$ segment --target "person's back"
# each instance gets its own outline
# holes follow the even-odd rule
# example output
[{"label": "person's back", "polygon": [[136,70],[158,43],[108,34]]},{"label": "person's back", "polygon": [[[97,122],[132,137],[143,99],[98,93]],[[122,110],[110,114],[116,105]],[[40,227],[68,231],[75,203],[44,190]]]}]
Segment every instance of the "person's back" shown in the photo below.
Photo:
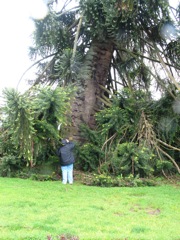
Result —
[{"label": "person's back", "polygon": [[60,159],[61,168],[62,172],[62,183],[65,184],[68,182],[71,184],[73,183],[73,165],[75,161],[75,160],[74,156],[73,151],[75,144],[67,139],[63,139],[61,143],[62,143],[63,146],[61,147],[60,148],[58,152]]},{"label": "person's back", "polygon": [[61,160],[60,158],[61,163],[61,166],[64,166],[74,163],[75,159],[72,151],[74,147],[74,143],[73,142],[69,142],[67,143],[60,148],[60,154]]}]

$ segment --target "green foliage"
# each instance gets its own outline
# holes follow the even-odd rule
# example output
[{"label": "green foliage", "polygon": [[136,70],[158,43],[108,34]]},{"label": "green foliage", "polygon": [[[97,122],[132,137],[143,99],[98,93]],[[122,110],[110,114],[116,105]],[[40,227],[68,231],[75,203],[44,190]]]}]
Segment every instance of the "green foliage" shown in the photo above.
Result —
[{"label": "green foliage", "polygon": [[81,135],[83,139],[84,137],[85,142],[82,144],[77,145],[76,152],[76,160],[77,158],[76,166],[80,169],[86,171],[96,171],[101,161],[103,161],[105,154],[101,149],[104,139],[102,135],[97,131],[96,130],[92,130],[87,126],[84,124],[82,125],[81,126]]},{"label": "green foliage", "polygon": [[106,134],[110,132],[111,134],[116,132],[117,133],[122,134],[123,132],[131,127],[130,124],[130,120],[129,115],[126,109],[122,109],[117,106],[111,106],[113,107],[109,108],[103,110],[96,115],[96,119],[98,123],[98,125],[101,125],[102,127],[102,134]]},{"label": "green foliage", "polygon": [[97,146],[101,146],[102,145],[104,140],[105,140],[101,134],[101,131],[95,130],[90,129],[87,125],[83,124],[80,126],[81,134],[82,138],[84,138],[84,140],[92,143]]},{"label": "green foliage", "polygon": [[136,123],[139,119],[141,111],[144,109],[147,103],[147,96],[145,99],[145,93],[144,95],[142,91],[136,91],[132,94],[128,89],[124,89],[113,96],[112,101],[112,106],[109,108],[105,108],[96,114],[96,120],[98,125],[102,125],[105,134],[109,131],[113,132],[117,132],[121,134],[125,131],[130,130],[130,132],[133,131],[134,127],[134,123]]},{"label": "green foliage", "polygon": [[51,86],[43,87],[38,86],[38,87],[34,89],[34,93],[32,97],[30,95],[30,99],[32,99],[33,103],[33,109],[35,110],[36,118],[40,120],[45,120],[55,126],[59,123],[66,124],[66,115],[68,112],[70,108],[70,100],[74,91],[73,87],[66,88],[56,87],[54,90]]},{"label": "green foliage", "polygon": [[61,125],[61,128],[68,126],[67,116],[69,112],[70,108],[70,101],[73,96],[74,88],[64,88],[58,87],[54,89],[50,87],[41,87],[43,88],[38,87],[37,89],[35,88],[33,96],[37,96],[33,101],[33,108],[35,112],[35,122],[34,127],[37,133],[34,139],[34,153],[39,163],[46,161],[55,152],[56,144],[59,140],[60,136],[59,135],[58,125]]},{"label": "green foliage", "polygon": [[2,130],[0,146],[2,156],[14,154],[17,158],[30,164],[31,166],[39,162],[46,161],[50,156],[55,154],[56,144],[59,140],[59,134],[58,125],[67,126],[67,115],[70,108],[70,100],[72,99],[74,88],[67,88],[67,89],[58,87],[54,89],[50,87],[36,87],[31,89],[31,92],[27,92],[24,94],[19,93],[13,89],[5,89],[4,92],[5,105],[2,109],[3,115],[2,125],[1,130]]},{"label": "green foliage", "polygon": [[17,165],[16,168],[12,168],[12,164],[10,165],[6,166],[8,167],[3,166],[2,171],[0,174],[3,177],[10,177],[24,179],[29,179],[37,181],[55,181],[59,180],[55,174],[49,175],[42,174],[36,173],[26,172],[21,169],[17,169]]},{"label": "green foliage", "polygon": [[87,185],[93,186],[108,187],[140,187],[149,186],[153,186],[157,185],[156,182],[151,179],[145,178],[134,177],[133,175],[130,175],[126,177],[119,176],[115,177],[110,175],[103,174],[97,175],[99,174],[95,174],[91,175],[86,175],[84,179],[84,184]]},{"label": "green foliage", "polygon": [[112,169],[113,172],[116,176],[122,174],[123,176],[127,176],[130,172],[134,176],[139,176],[143,177],[152,175],[154,171],[153,167],[154,167],[156,161],[155,156],[151,150],[146,147],[142,146],[137,146],[137,144],[135,143],[121,143],[123,144],[118,144],[114,152],[111,160],[110,161],[110,165]]},{"label": "green foliage", "polygon": [[160,0],[158,1],[154,0],[150,2],[148,1],[126,0],[127,1],[105,0],[80,0],[80,6],[83,11],[85,16],[84,19],[85,25],[90,32],[92,37],[102,39],[112,38],[117,40],[121,39],[126,40],[131,36],[131,42],[133,39],[136,46],[140,43],[138,37],[138,33],[142,32],[142,26],[144,27],[144,31],[148,33],[154,41],[160,42],[162,40],[159,33],[161,26],[170,20],[168,9],[168,3]]},{"label": "green foliage", "polygon": [[44,181],[42,182],[47,181],[56,181],[60,179],[58,179],[56,174],[49,175],[35,174],[31,174],[29,178],[32,180],[40,181]]},{"label": "green foliage", "polygon": [[99,146],[97,146],[91,143],[85,143],[79,148],[77,156],[77,165],[79,169],[86,171],[96,171],[99,165],[101,160],[104,159],[104,153],[100,150]]},{"label": "green foliage", "polygon": [[75,12],[68,12],[62,16],[58,16],[58,15],[51,11],[44,19],[36,20],[34,20],[36,30],[33,35],[33,39],[35,43],[35,47],[31,47],[30,50],[30,55],[32,58],[37,56],[38,55],[45,56],[50,53],[55,52],[60,52],[60,49],[65,48],[72,48],[73,41],[74,37],[72,32],[70,30],[69,32],[69,27],[74,23],[75,19]]},{"label": "green foliage", "polygon": [[171,42],[167,45],[166,50],[168,56],[175,65],[175,66],[179,67],[180,65],[180,61],[178,57],[176,57],[180,55],[180,40],[178,37],[177,40],[175,40]]},{"label": "green foliage", "polygon": [[33,160],[32,146],[32,142],[33,136],[35,133],[35,131],[33,127],[34,123],[34,121],[33,117],[34,113],[30,105],[31,105],[30,100],[27,96],[25,93],[25,95],[21,95],[16,91],[13,89],[4,89],[3,93],[5,97],[6,101],[3,111],[4,112],[6,116],[5,123],[5,128],[8,129],[9,135],[13,143],[16,147],[17,148],[19,148],[19,157],[23,157],[29,161]]},{"label": "green foliage", "polygon": [[173,163],[166,160],[162,161],[160,160],[158,161],[157,161],[155,169],[156,173],[161,173],[162,170],[166,172],[173,172],[174,170],[174,165],[172,164]]},{"label": "green foliage", "polygon": [[153,115],[155,128],[157,134],[161,139],[169,144],[177,145],[177,148],[179,144],[178,137],[180,130],[180,119],[178,110],[179,106],[178,93],[175,101],[170,95],[166,93],[162,98],[152,104],[150,108],[151,108],[151,114]]},{"label": "green foliage", "polygon": [[82,64],[82,57],[78,52],[75,56],[73,60],[72,57],[73,51],[70,49],[64,49],[61,54],[57,56],[57,60],[54,66],[55,73],[55,77],[59,78],[59,82],[61,82],[66,85],[70,83],[71,82],[75,82],[73,81],[77,80],[79,72],[83,65]]},{"label": "green foliage", "polygon": [[20,169],[25,166],[25,162],[24,162],[19,158],[17,156],[11,155],[6,155],[1,158],[0,159],[0,176],[7,177],[5,176],[12,177],[14,176],[14,172]]},{"label": "green foliage", "polygon": [[91,1],[84,0],[80,1],[81,10],[83,10],[85,17],[85,22],[89,28],[88,28],[90,32],[93,37],[97,37],[97,36],[102,38],[104,36],[105,38],[105,23],[106,19],[105,18],[105,14],[102,3],[101,1],[93,0]]},{"label": "green foliage", "polygon": [[[150,75],[151,70],[143,59],[147,57],[157,62],[158,57],[152,43],[158,43],[159,52],[164,52],[164,57],[170,58],[174,65],[178,68],[178,39],[177,34],[167,41],[161,34],[163,27],[169,24],[176,30],[175,25],[172,20],[170,14],[171,10],[167,1],[157,0],[148,1],[128,0],[123,1],[111,0],[80,0],[77,8],[69,11],[65,8],[58,12],[55,4],[50,4],[49,13],[44,19],[38,20],[34,20],[35,24],[35,30],[33,35],[34,45],[31,49],[31,55],[35,57],[41,55],[43,59],[49,56],[53,56],[41,71],[47,70],[46,82],[53,82],[57,80],[62,84],[62,81],[69,82],[76,80],[81,66],[85,69],[89,67],[87,63],[87,56],[94,42],[99,41],[100,44],[109,43],[113,44],[114,53],[112,56],[112,63],[107,70],[108,73],[114,72],[118,73],[119,80],[114,84],[112,80],[115,77],[109,76],[105,85],[111,86],[115,91],[120,87],[131,87],[134,89],[149,89],[151,80]],[[90,76],[99,71],[101,64],[90,69]],[[71,54],[76,40],[78,41],[75,57]],[[80,17],[82,17],[82,23],[79,28]],[[150,39],[151,43],[146,40],[143,39]],[[113,86],[118,84],[118,88]],[[150,43],[151,48],[147,47]],[[41,69],[42,64],[38,65]],[[70,3],[69,1],[66,6]]]},{"label": "green foliage", "polygon": [[[123,91],[112,97],[112,106],[99,111],[96,115],[97,125],[97,129],[93,131],[85,126],[81,126],[82,136],[87,141],[79,149],[78,165],[83,167],[80,169],[91,171],[98,171],[102,173],[108,174],[128,176],[129,175],[144,177],[160,174],[164,171],[168,173],[174,172],[174,166],[167,157],[169,157],[161,152],[157,152],[157,137],[159,136],[162,142],[163,141],[171,143],[178,137],[179,129],[178,125],[179,120],[179,116],[174,114],[171,109],[172,114],[172,118],[168,117],[168,109],[172,107],[173,102],[166,99],[164,103],[163,100],[154,101],[150,99],[141,91],[134,92],[132,96],[130,91]],[[178,159],[179,155],[172,149],[170,150],[166,150],[170,157]],[[158,145],[158,147],[164,151],[164,147]],[[152,123],[157,127],[154,131]],[[162,121],[162,119],[169,119],[169,121]],[[164,104],[168,101],[168,105]],[[162,123],[166,123],[165,127]],[[141,114],[143,113],[143,120]]]}]

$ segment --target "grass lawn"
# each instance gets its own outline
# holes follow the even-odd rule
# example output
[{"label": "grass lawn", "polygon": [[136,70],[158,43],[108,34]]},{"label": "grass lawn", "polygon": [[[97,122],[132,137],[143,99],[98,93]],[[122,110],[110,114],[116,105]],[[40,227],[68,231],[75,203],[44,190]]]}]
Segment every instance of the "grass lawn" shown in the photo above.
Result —
[{"label": "grass lawn", "polygon": [[52,236],[52,240],[59,239],[56,237],[65,234],[70,234],[79,237],[80,240],[94,240],[92,239],[104,240],[180,240],[180,187],[177,186],[167,185],[152,187],[124,188],[103,188],[86,186],[76,182],[74,185],[62,185],[60,181],[50,182],[39,182],[31,180],[4,178],[0,178],[0,240],[46,240],[48,236]]}]

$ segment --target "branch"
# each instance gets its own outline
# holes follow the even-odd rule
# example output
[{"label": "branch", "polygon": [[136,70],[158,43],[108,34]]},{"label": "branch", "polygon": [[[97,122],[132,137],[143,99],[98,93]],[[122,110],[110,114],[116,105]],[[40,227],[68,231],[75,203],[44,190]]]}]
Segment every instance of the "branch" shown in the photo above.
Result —
[{"label": "branch", "polygon": [[98,85],[99,87],[110,95],[112,96],[113,94],[110,90],[99,84]]},{"label": "branch", "polygon": [[40,75],[36,80],[34,84],[32,85],[37,85],[40,81],[42,76],[43,76],[44,73],[48,68],[54,60],[54,57],[46,66]]},{"label": "branch", "polygon": [[98,99],[107,106],[110,107],[112,106],[112,103],[108,101],[106,101],[108,100],[104,98],[104,99],[101,97],[97,96]]},{"label": "branch", "polygon": [[154,80],[155,78],[157,82],[160,86],[161,84],[161,87],[165,90],[171,95],[174,100],[176,99],[175,95],[173,95],[173,93],[167,88],[163,82],[163,80],[161,79],[159,80],[157,76],[151,71],[150,70],[149,68],[147,69],[150,74],[154,77]]},{"label": "branch", "polygon": [[65,14],[73,10],[79,9],[78,5],[77,7],[74,7],[70,9],[65,11],[66,12],[62,12],[56,13],[57,18],[58,17],[60,17]]},{"label": "branch", "polygon": [[80,17],[78,25],[76,34],[74,44],[72,58],[72,62],[74,62],[74,60],[76,52],[78,40],[79,35],[81,26],[82,25],[83,13]]},{"label": "branch", "polygon": [[42,61],[57,54],[57,53],[58,52],[54,53],[43,58],[37,61],[30,66],[22,75],[18,82],[16,89],[18,89],[18,87],[22,79],[27,72],[33,67]]},{"label": "branch", "polygon": [[105,146],[111,139],[116,138],[114,137],[118,134],[116,133],[114,134],[110,137],[110,138],[106,140],[101,149],[102,150],[103,150]]},{"label": "branch", "polygon": [[166,65],[167,65],[164,61],[159,52],[158,48],[154,43],[154,47],[156,51],[156,52],[161,64],[164,68],[168,76],[174,84],[179,91],[180,91],[180,86],[176,81],[168,69]]},{"label": "branch", "polygon": [[[143,58],[147,59],[154,62],[161,63],[161,61],[156,59],[151,58],[143,55],[137,52],[135,52],[125,49],[120,48],[119,50],[122,51],[129,53],[131,56],[136,57],[134,56],[139,56]],[[166,64],[166,65],[177,69],[180,70],[180,68],[176,67],[169,63],[165,62],[163,63]]]},{"label": "branch", "polygon": [[166,156],[170,159],[176,168],[179,174],[180,174],[180,169],[176,162],[175,161],[169,154],[164,151],[159,147],[157,145],[158,150],[160,151]]},{"label": "branch", "polygon": [[170,148],[171,149],[175,150],[180,151],[180,149],[172,146],[164,142],[159,139],[156,140],[165,146]]}]

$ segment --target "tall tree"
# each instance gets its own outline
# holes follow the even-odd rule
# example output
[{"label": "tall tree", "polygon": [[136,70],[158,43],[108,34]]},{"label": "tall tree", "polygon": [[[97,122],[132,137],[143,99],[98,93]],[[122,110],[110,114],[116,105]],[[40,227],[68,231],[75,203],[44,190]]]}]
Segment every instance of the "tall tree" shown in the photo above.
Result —
[{"label": "tall tree", "polygon": [[129,88],[132,95],[134,90],[141,89],[149,93],[151,81],[155,80],[157,86],[171,94],[175,98],[176,89],[180,90],[180,87],[174,76],[179,76],[180,65],[178,56],[179,50],[179,38],[177,32],[178,12],[170,6],[167,0],[151,0],[153,1],[141,0],[79,0],[79,6],[67,11],[66,3],[60,12],[56,12],[54,6],[59,1],[50,1],[49,5],[49,13],[43,20],[35,20],[36,29],[34,33],[34,47],[31,48],[31,57],[41,56],[43,61],[38,61],[39,65],[39,73],[36,83],[46,83],[64,85],[71,83],[77,86],[76,98],[72,105],[72,127],[69,133],[78,139],[80,135],[79,130],[80,125],[84,122],[93,128],[95,124],[94,116],[96,111],[100,110],[103,106],[109,105],[110,92],[115,93],[121,88]]}]

